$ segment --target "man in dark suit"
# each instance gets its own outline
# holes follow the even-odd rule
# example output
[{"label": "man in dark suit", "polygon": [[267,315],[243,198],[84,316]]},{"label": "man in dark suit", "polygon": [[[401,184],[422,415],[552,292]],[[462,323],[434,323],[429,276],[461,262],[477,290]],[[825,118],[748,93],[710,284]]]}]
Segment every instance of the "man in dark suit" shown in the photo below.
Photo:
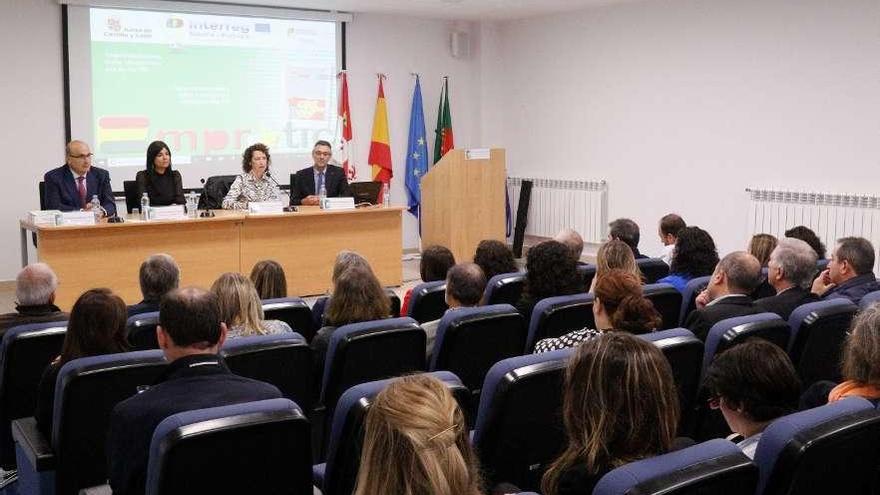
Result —
[{"label": "man in dark suit", "polygon": [[179,284],[179,267],[173,258],[167,254],[161,253],[148,257],[141,265],[139,271],[139,284],[143,298],[142,302],[127,307],[128,317],[144,313],[158,311],[161,298],[170,291],[177,288]]},{"label": "man in dark suit", "polygon": [[613,221],[609,224],[609,229],[608,240],[620,240],[629,246],[633,252],[635,259],[642,259],[649,257],[639,252],[638,246],[640,239],[640,233],[639,226],[633,220],[626,218],[620,218]]},{"label": "man in dark suit", "polygon": [[803,304],[818,301],[818,297],[809,290],[816,268],[816,253],[806,242],[793,238],[781,238],[769,257],[767,281],[775,289],[776,295],[760,299],[755,302],[756,307],[763,312],[772,312],[787,320],[795,308]]},{"label": "man in dark suit", "polygon": [[88,145],[81,141],[74,140],[66,145],[66,163],[58,168],[51,170],[44,175],[46,208],[64,211],[91,210],[92,206],[90,202],[93,195],[97,196],[108,217],[116,214],[116,208],[111,186],[109,172],[103,169],[91,166],[92,154]]},{"label": "man in dark suit", "polygon": [[850,299],[854,304],[858,304],[863,296],[871,292],[880,290],[880,285],[873,272],[873,267],[875,260],[874,248],[869,240],[859,237],[846,237],[838,240],[827,268],[814,280],[811,291],[822,299],[841,298]]},{"label": "man in dark suit", "polygon": [[165,296],[160,305],[159,325],[156,330],[159,344],[170,364],[165,372],[151,388],[116,405],[111,415],[107,443],[110,485],[114,494],[141,494],[145,492],[146,474],[151,438],[157,425],[168,416],[185,411],[282,397],[280,391],[272,385],[232,374],[218,353],[226,338],[227,327],[220,319],[219,301],[216,295],[198,288],[176,289]]},{"label": "man in dark suit", "polygon": [[21,270],[16,277],[16,311],[14,312],[0,315],[0,338],[10,328],[25,324],[67,320],[69,315],[54,304],[55,294],[58,284],[58,278],[48,265],[44,263],[34,263],[28,265]]},{"label": "man in dark suit", "polygon": [[759,311],[748,295],[757,287],[761,279],[761,266],[759,261],[751,254],[741,251],[728,254],[717,265],[706,289],[698,296],[696,301],[698,309],[692,312],[686,321],[685,327],[692,331],[701,340],[705,341],[711,327],[716,323],[724,319],[758,313]]},{"label": "man in dark suit", "polygon": [[324,185],[328,197],[342,197],[351,195],[346,177],[342,168],[329,163],[332,153],[331,144],[325,140],[316,141],[312,154],[315,165],[300,170],[296,173],[292,182],[290,191],[291,205],[319,205],[319,199],[320,185]]}]

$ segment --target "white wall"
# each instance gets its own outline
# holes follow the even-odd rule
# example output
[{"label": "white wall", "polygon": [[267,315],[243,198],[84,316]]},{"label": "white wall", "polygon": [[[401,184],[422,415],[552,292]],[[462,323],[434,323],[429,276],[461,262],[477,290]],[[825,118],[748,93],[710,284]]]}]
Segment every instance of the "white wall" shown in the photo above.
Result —
[{"label": "white wall", "polygon": [[747,246],[747,199],[743,188],[767,184],[795,189],[876,193],[880,177],[880,3],[875,0],[664,0],[616,5],[569,14],[504,23],[498,30],[503,72],[486,92],[501,92],[494,111],[501,116],[501,133],[512,175],[602,179],[610,181],[610,217],[629,216],[642,225],[642,251],[657,253],[656,222],[668,211],[679,211],[688,223],[697,224],[711,231],[722,253]]}]

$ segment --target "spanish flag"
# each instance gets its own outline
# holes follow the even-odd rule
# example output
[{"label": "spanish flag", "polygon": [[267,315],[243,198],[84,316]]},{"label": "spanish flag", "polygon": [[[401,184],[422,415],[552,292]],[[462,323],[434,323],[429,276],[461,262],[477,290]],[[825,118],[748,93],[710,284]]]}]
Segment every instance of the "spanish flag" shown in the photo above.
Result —
[{"label": "spanish flag", "polygon": [[374,118],[371,142],[368,159],[368,163],[372,166],[372,177],[374,181],[379,181],[389,184],[393,175],[388,126],[387,117],[387,111],[382,79],[386,76],[379,74],[378,94]]}]

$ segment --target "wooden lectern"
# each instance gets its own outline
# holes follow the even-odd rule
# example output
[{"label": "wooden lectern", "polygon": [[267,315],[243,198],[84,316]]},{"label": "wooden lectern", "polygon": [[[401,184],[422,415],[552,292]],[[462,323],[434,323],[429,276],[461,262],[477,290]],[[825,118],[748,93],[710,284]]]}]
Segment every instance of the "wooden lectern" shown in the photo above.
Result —
[{"label": "wooden lectern", "polygon": [[471,261],[478,243],[485,239],[494,239],[504,242],[506,238],[505,223],[506,180],[505,153],[504,149],[478,150],[452,149],[421,179],[421,196],[422,246],[441,245],[448,247],[454,255],[457,262]]}]

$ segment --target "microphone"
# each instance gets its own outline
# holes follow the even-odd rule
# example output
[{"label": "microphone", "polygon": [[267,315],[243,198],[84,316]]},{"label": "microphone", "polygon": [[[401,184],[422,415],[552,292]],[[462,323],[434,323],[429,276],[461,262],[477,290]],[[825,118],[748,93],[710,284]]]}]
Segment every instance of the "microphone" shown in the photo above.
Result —
[{"label": "microphone", "polygon": [[[265,174],[268,178],[272,180],[278,188],[280,192],[282,191],[281,186],[277,181],[272,175],[270,171],[267,169],[265,173]],[[297,207],[290,205],[283,207],[283,212],[293,212],[297,211]]]},{"label": "microphone", "polygon": [[205,198],[205,207],[206,205],[205,211],[200,213],[200,217],[205,218],[211,218],[215,216],[214,212],[212,211],[208,205],[207,197],[207,193],[205,189],[206,182],[206,178],[200,178],[200,181],[203,187],[203,194]]}]

